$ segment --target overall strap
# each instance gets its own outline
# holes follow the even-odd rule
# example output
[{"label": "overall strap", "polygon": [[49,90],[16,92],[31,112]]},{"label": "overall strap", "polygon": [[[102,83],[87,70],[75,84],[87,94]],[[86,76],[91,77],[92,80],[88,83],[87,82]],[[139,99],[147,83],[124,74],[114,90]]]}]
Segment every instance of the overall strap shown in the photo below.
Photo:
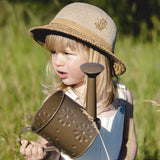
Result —
[{"label": "overall strap", "polygon": [[120,83],[117,83],[117,88],[118,94],[119,98],[118,96],[119,100],[119,105],[121,113],[125,113],[125,109],[127,104],[127,87],[124,85]]}]

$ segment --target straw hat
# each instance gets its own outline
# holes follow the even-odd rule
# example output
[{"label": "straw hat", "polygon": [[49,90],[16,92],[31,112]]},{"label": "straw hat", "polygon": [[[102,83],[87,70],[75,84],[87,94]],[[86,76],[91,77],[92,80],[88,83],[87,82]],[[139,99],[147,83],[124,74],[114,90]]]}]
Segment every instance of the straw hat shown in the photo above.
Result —
[{"label": "straw hat", "polygon": [[114,55],[114,48],[116,39],[117,31],[116,26],[114,22],[111,17],[102,10],[101,9],[89,4],[85,3],[80,3],[76,2],[78,3],[72,3],[66,6],[61,10],[59,12],[51,22],[47,25],[35,27],[30,29],[29,31],[34,40],[40,44],[41,46],[45,47],[45,41],[46,35],[50,34],[54,34],[59,35],[78,40],[84,43],[97,50],[102,54],[106,56],[111,58],[113,62],[113,66],[115,74],[118,76],[124,73],[126,69],[125,65],[124,64],[118,57]]}]

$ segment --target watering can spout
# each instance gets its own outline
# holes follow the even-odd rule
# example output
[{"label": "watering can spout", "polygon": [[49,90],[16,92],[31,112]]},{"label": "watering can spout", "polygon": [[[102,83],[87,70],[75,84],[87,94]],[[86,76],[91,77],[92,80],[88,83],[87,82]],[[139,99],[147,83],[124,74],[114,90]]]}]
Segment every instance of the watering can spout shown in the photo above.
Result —
[{"label": "watering can spout", "polygon": [[98,63],[85,63],[81,65],[80,68],[88,77],[87,96],[86,105],[88,114],[93,117],[94,121],[96,122],[97,116],[97,108],[96,91],[96,76],[100,74],[104,69],[103,65],[102,65]]}]

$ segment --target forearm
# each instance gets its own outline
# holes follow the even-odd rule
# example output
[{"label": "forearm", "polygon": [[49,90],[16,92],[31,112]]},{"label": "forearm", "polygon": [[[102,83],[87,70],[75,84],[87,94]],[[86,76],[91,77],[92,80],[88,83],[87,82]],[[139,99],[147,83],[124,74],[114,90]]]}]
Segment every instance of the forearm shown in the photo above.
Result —
[{"label": "forearm", "polygon": [[132,143],[129,149],[127,146],[126,146],[121,149],[121,154],[120,152],[119,160],[135,160],[137,152],[137,146],[134,142],[133,145]]},{"label": "forearm", "polygon": [[121,150],[119,158],[119,160],[135,160],[137,152],[137,142],[135,128],[133,114],[133,104],[132,95],[130,91],[128,89],[127,91],[127,97],[128,101],[126,106],[126,110],[124,122],[124,126],[123,139]]},{"label": "forearm", "polygon": [[128,153],[129,151],[129,156],[130,160],[135,160],[137,152],[137,142],[135,129],[133,124],[133,130],[131,140],[129,144],[129,148]]},{"label": "forearm", "polygon": [[130,134],[129,139],[124,139],[123,142],[121,149],[120,156],[119,155],[119,160],[135,160],[137,152],[137,143],[136,134],[134,126],[134,125],[133,123],[133,128],[131,133]]}]

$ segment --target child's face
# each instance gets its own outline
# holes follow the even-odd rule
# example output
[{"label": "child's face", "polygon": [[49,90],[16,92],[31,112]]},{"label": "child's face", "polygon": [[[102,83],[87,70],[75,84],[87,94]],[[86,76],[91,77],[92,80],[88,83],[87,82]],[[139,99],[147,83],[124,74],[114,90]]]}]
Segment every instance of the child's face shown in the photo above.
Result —
[{"label": "child's face", "polygon": [[53,69],[57,75],[61,78],[63,83],[66,85],[78,85],[82,83],[80,82],[83,82],[85,75],[80,69],[80,65],[81,65],[84,63],[88,62],[88,54],[86,50],[72,50],[71,48],[67,47],[66,46],[65,52],[60,52],[52,51],[52,65]]}]

